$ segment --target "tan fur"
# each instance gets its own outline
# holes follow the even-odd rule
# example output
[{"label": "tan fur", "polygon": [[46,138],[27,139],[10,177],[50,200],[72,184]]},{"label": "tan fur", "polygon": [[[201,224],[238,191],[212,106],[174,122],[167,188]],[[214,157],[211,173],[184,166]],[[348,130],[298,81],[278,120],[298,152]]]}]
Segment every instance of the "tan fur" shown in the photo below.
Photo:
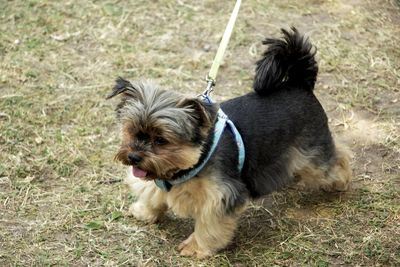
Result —
[{"label": "tan fur", "polygon": [[314,153],[306,152],[293,148],[290,155],[291,166],[291,170],[295,175],[300,177],[299,185],[305,187],[313,189],[322,189],[326,191],[346,191],[349,187],[352,175],[349,160],[350,162],[350,154],[345,147],[341,145],[336,145],[336,156],[331,165],[323,166],[317,166],[311,162],[311,159],[317,155],[317,151]]},{"label": "tan fur", "polygon": [[140,164],[140,168],[148,171],[148,180],[162,177],[164,179],[170,179],[177,171],[192,168],[198,161],[201,154],[201,147],[183,143],[165,129],[163,131],[162,127],[152,128],[153,131],[147,131],[150,139],[154,139],[158,136],[162,136],[167,139],[170,143],[160,146],[154,146],[151,151],[136,151],[134,146],[131,145],[135,142],[135,135],[137,131],[133,127],[132,122],[127,121],[123,126],[121,132],[121,140],[122,138],[121,146],[114,159],[121,161],[124,165],[131,165],[128,158],[129,153],[134,152],[138,153],[143,157],[143,161]]},{"label": "tan fur", "polygon": [[[189,145],[179,144],[181,145],[167,147],[161,151],[157,157],[164,158],[163,162],[173,162],[173,168],[168,166],[171,171],[171,175],[165,175],[169,178],[174,174],[176,170],[183,170],[188,169],[194,166],[199,160],[201,153],[201,147],[194,147]],[[160,166],[161,169],[168,170],[167,166]]]},{"label": "tan fur", "polygon": [[333,181],[328,187],[322,189],[329,191],[345,191],[349,189],[352,176],[352,171],[350,166],[350,162],[351,154],[347,147],[337,143],[336,148],[336,161],[329,171],[328,175],[329,179]]},{"label": "tan fur", "polygon": [[154,223],[158,221],[164,214],[167,209],[166,200],[166,193],[161,190],[151,181],[145,181],[135,177],[132,174],[132,169],[128,167],[128,173],[127,177],[125,181],[130,187],[132,191],[137,198],[137,201],[132,204],[129,210],[138,220],[144,221],[150,223]]},{"label": "tan fur", "polygon": [[232,239],[236,226],[236,222],[239,215],[244,209],[244,207],[238,207],[236,211],[231,214],[227,215],[224,211],[222,200],[229,193],[223,186],[218,184],[214,177],[201,177],[190,180],[182,184],[174,186],[168,194],[159,189],[152,181],[144,181],[134,177],[129,172],[127,182],[138,197],[137,202],[133,203],[130,210],[137,219],[149,222],[155,222],[161,217],[168,207],[177,215],[181,217],[189,217],[195,219],[195,230],[190,237],[181,243],[178,248],[181,254],[185,256],[194,256],[201,258],[212,255],[217,251],[225,247]]}]

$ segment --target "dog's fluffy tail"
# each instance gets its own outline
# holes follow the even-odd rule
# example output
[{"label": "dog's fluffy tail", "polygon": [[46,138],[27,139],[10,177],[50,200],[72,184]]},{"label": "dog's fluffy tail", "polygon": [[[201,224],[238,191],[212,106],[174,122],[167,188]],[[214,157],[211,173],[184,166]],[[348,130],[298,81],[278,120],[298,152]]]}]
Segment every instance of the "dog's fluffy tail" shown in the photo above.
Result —
[{"label": "dog's fluffy tail", "polygon": [[316,49],[312,45],[307,38],[299,34],[296,28],[292,27],[290,32],[282,28],[283,38],[279,39],[266,38],[262,43],[269,46],[263,55],[263,58],[257,62],[256,72],[254,82],[254,90],[260,95],[266,95],[278,90],[284,86],[292,86],[296,88],[301,88],[305,90],[312,91],[315,84],[318,71],[318,67],[315,58]]}]

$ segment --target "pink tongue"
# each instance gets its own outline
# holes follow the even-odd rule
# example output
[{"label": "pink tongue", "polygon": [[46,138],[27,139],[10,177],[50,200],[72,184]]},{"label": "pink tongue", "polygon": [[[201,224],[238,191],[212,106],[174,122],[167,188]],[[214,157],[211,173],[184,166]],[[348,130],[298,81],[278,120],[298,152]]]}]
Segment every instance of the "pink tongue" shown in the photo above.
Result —
[{"label": "pink tongue", "polygon": [[142,178],[146,177],[147,173],[147,172],[138,168],[134,167],[133,168],[133,174],[135,177]]}]

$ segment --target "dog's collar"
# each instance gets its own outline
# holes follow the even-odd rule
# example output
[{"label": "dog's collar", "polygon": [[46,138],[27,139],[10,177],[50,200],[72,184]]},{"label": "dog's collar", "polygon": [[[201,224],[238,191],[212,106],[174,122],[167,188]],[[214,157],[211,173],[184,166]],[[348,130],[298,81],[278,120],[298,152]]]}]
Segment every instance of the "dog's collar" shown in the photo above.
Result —
[{"label": "dog's collar", "polygon": [[194,168],[188,172],[181,176],[175,179],[167,181],[166,180],[156,179],[155,184],[161,189],[167,192],[171,190],[172,186],[183,183],[196,176],[203,168],[209,160],[214,152],[225,129],[228,127],[231,133],[235,139],[238,149],[238,167],[239,173],[241,172],[244,164],[245,152],[243,140],[239,132],[232,121],[228,117],[220,108],[218,111],[217,118],[214,129],[214,135],[213,142],[206,156],[203,161]]}]

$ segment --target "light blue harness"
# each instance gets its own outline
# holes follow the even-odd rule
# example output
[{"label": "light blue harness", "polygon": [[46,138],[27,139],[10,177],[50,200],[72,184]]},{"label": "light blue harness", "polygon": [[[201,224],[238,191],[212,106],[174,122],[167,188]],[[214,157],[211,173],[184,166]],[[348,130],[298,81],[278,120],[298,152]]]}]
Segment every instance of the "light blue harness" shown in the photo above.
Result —
[{"label": "light blue harness", "polygon": [[[225,129],[228,127],[231,133],[235,139],[238,149],[238,169],[241,173],[244,163],[245,157],[245,153],[244,144],[241,136],[234,124],[220,108],[218,111],[216,123],[215,124],[214,137],[212,145],[207,155],[203,161],[198,166],[182,176],[175,179],[169,181],[158,179],[155,180],[155,184],[161,189],[167,192],[171,190],[172,186],[183,183],[196,176],[203,168],[207,163],[211,157],[214,152]],[[208,102],[212,101],[207,97]]]}]

